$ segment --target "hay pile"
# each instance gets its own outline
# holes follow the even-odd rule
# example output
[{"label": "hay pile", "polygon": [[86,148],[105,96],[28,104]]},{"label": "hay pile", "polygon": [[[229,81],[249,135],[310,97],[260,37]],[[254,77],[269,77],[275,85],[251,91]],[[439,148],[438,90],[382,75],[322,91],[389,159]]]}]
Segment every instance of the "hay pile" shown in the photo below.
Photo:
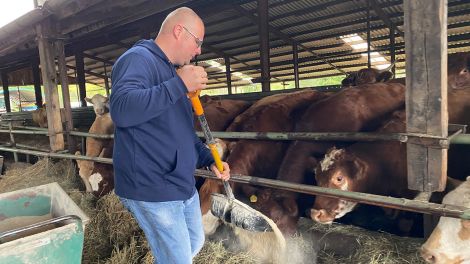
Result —
[{"label": "hay pile", "polygon": [[77,191],[82,186],[79,177],[77,179],[75,167],[72,161],[68,160],[63,160],[56,162],[49,159],[40,159],[39,161],[32,165],[25,163],[15,163],[8,166],[4,176],[2,176],[0,182],[0,192],[8,192],[45,184],[53,182],[58,182],[61,187],[65,190]]},{"label": "hay pile", "polygon": [[[365,264],[403,264],[408,263],[412,264],[425,263],[419,255],[419,248],[424,243],[424,239],[416,238],[401,237],[385,233],[375,232],[352,226],[337,224],[327,225],[319,224],[309,220],[310,230],[319,231],[324,234],[333,233],[351,237],[355,237],[356,242],[359,244],[354,253],[349,256],[341,256],[330,251],[326,251],[321,249],[318,253],[318,264],[362,263]],[[305,221],[301,224],[306,225]]]},{"label": "hay pile", "polygon": [[[130,264],[135,263],[152,264],[153,258],[144,235],[131,215],[123,207],[115,194],[111,193],[97,200],[94,196],[83,192],[84,188],[73,162],[68,160],[55,161],[48,159],[41,159],[34,165],[17,163],[6,171],[5,175],[0,178],[0,193],[13,191],[56,181],[61,186],[89,217],[90,221],[86,227],[85,233],[84,250],[82,263]],[[358,245],[348,256],[341,256],[323,248],[321,244],[321,238],[312,238],[311,234],[302,234],[287,241],[288,263],[315,263],[322,264],[349,263],[380,264],[424,263],[419,255],[418,250],[424,239],[398,237],[385,233],[372,232],[356,227],[340,225],[326,225],[316,224],[308,219],[300,222],[304,230],[316,230],[324,234],[335,233],[349,237],[354,236]],[[228,251],[221,241],[206,241],[202,250],[194,260],[194,264],[251,264],[257,262],[246,252]],[[229,235],[227,239],[234,239]],[[314,241],[320,241],[319,245]]]}]

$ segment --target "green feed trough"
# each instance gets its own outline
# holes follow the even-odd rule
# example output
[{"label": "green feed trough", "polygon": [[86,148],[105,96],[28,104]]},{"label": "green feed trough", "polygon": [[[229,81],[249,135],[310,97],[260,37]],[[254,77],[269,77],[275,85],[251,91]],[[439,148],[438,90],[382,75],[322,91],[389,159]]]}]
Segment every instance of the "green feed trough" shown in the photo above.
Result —
[{"label": "green feed trough", "polygon": [[0,263],[7,264],[32,263],[36,264],[81,263],[84,237],[84,227],[89,219],[57,183],[52,183],[26,189],[0,194]]}]

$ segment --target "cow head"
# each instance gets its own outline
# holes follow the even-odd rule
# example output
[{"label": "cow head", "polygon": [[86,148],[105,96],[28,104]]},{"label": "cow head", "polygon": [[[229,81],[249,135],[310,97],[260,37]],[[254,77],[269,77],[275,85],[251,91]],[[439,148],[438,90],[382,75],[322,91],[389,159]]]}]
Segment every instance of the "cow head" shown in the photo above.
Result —
[{"label": "cow head", "polygon": [[459,89],[470,88],[470,53],[459,53],[455,54],[449,55],[448,60],[448,85],[449,89]]},{"label": "cow head", "polygon": [[370,68],[365,68],[353,73],[349,74],[346,78],[342,80],[342,86],[345,87],[353,86],[357,86],[365,84],[370,84],[380,82],[386,82],[393,78],[393,74],[390,69],[394,66],[394,62],[390,66],[385,69],[381,70]]},{"label": "cow head", "polygon": [[274,222],[284,235],[293,235],[296,231],[298,218],[298,208],[295,198],[284,195],[284,193],[271,189],[264,189],[259,191],[257,196],[258,200],[255,208],[264,214]]},{"label": "cow head", "polygon": [[[322,161],[317,165],[315,174],[317,186],[352,191],[361,191],[359,187],[360,183],[358,182],[364,173],[365,167],[364,163],[356,157],[343,149],[332,148],[327,153]],[[341,217],[353,210],[357,203],[335,198],[317,196],[313,208],[310,212],[310,217],[314,220],[321,223],[332,223],[333,220]]]},{"label": "cow head", "polygon": [[[447,217],[441,217],[438,224],[426,242],[421,249],[421,255],[426,262],[436,264],[443,263],[447,264],[470,263],[470,220],[465,220]],[[467,207],[470,207],[470,177],[468,177],[466,181],[453,191],[449,193],[444,197],[443,204],[455,205]]]},{"label": "cow head", "polygon": [[99,94],[95,94],[91,99],[87,97],[86,96],[85,100],[93,105],[93,108],[96,115],[100,116],[108,112],[109,112],[109,98],[105,96]]}]

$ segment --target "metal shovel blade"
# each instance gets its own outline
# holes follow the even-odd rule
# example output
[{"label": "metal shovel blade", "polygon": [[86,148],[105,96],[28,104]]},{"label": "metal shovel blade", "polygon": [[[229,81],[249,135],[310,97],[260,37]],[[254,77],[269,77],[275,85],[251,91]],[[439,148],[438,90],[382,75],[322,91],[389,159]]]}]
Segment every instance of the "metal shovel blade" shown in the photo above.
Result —
[{"label": "metal shovel blade", "polygon": [[234,225],[245,230],[255,232],[274,232],[270,224],[267,220],[267,217],[245,204],[235,199],[230,199],[226,196],[218,193],[213,193],[211,196],[212,200],[211,209],[212,214],[217,217],[226,222]]}]

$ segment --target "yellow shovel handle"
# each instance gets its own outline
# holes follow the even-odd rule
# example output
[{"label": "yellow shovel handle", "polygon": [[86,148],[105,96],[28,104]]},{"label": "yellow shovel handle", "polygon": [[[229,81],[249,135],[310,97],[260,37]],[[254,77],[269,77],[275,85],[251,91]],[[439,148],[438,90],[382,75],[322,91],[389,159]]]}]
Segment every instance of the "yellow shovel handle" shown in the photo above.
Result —
[{"label": "yellow shovel handle", "polygon": [[209,144],[209,146],[210,150],[215,162],[215,164],[217,168],[220,172],[223,172],[223,167],[221,159],[219,153],[217,149],[216,144]]},{"label": "yellow shovel handle", "polygon": [[[204,114],[204,111],[201,103],[199,99],[199,96],[200,90],[194,92],[188,93],[188,96],[191,101],[194,110],[196,115],[200,116]],[[219,154],[217,150],[216,144],[212,143],[209,142],[209,148],[214,159],[217,169],[221,172],[223,172],[223,167],[221,159]]]},{"label": "yellow shovel handle", "polygon": [[198,91],[188,93],[189,98],[191,101],[194,111],[197,116],[200,116],[205,113],[204,112],[202,105],[199,99],[199,96],[200,90],[196,90]]}]

